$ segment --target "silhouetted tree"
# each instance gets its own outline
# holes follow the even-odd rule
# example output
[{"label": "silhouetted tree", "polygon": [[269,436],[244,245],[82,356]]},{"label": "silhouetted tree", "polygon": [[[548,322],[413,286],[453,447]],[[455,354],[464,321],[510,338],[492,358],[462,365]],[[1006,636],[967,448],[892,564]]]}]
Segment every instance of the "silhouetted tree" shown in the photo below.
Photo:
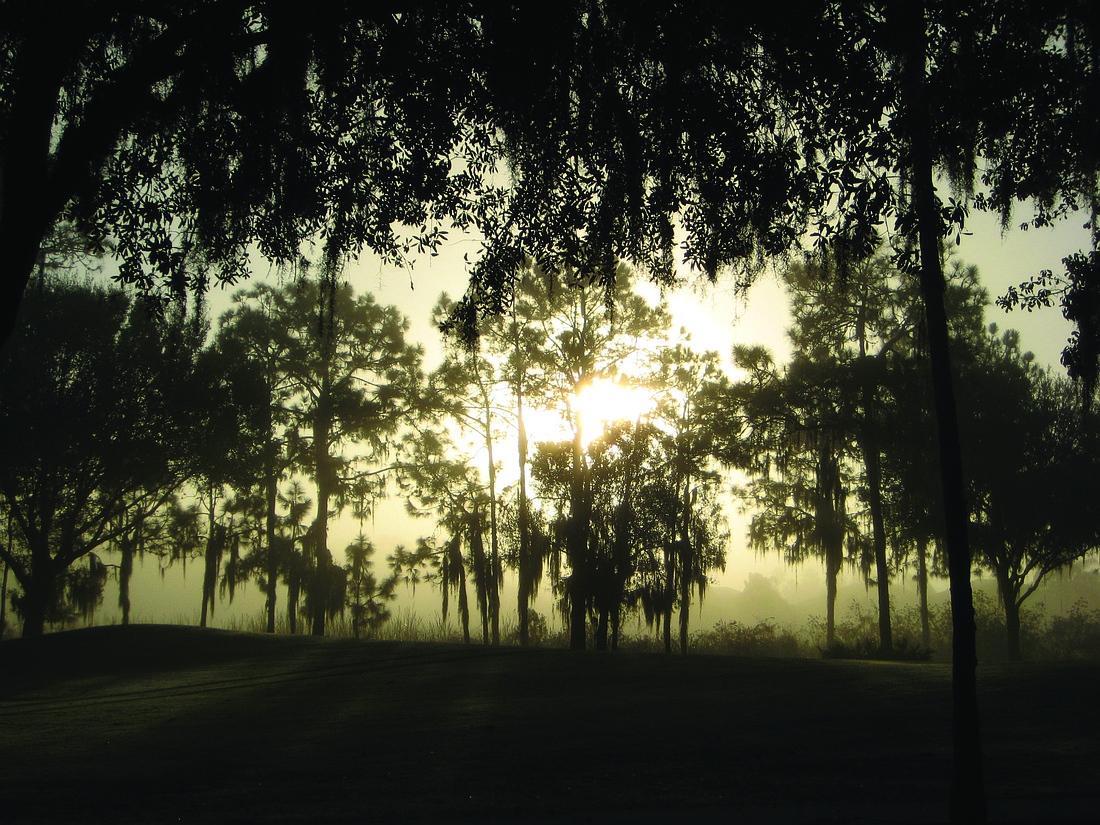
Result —
[{"label": "silhouetted tree", "polygon": [[[725,569],[724,553],[708,552],[720,538],[715,514],[706,512],[705,502],[710,501],[712,508],[719,477],[713,466],[717,423],[707,419],[706,414],[712,409],[707,400],[727,390],[728,384],[719,366],[717,351],[698,353],[689,348],[690,335],[681,328],[681,341],[661,350],[657,360],[657,369],[650,381],[659,392],[655,418],[667,430],[669,462],[667,468],[678,503],[672,509],[677,538],[674,544],[677,551],[680,652],[687,654],[691,591],[694,587],[702,602],[711,569]],[[666,637],[666,651],[671,643]]]},{"label": "silhouetted tree", "polygon": [[975,515],[974,544],[980,560],[994,572],[1005,615],[1009,660],[1020,660],[1020,609],[1046,576],[1100,548],[1100,515],[1097,511],[1100,451],[1095,413],[1083,419],[1071,386],[1040,369],[1029,353],[1020,352],[1018,334],[1012,331],[999,335],[993,325],[975,361],[963,364],[960,396],[968,482]]},{"label": "silhouetted tree", "polygon": [[803,352],[796,352],[790,364],[780,369],[762,347],[734,347],[734,364],[747,373],[747,378],[732,387],[727,399],[720,399],[715,420],[723,422],[716,451],[722,459],[750,474],[750,483],[741,494],[755,510],[750,526],[749,541],[755,548],[780,550],[788,563],[799,564],[812,554],[824,557],[826,576],[826,645],[834,643],[837,582],[842,565],[861,538],[849,501],[855,482],[851,465],[853,452],[852,405],[847,387],[829,359],[822,362]]},{"label": "silhouetted tree", "polygon": [[195,411],[190,400],[205,390],[195,382],[192,350],[178,340],[179,331],[149,316],[144,306],[119,292],[49,278],[34,283],[26,298],[19,331],[0,361],[0,422],[13,435],[0,468],[0,496],[15,525],[15,540],[0,551],[22,589],[20,604],[24,636],[40,635],[51,611],[63,596],[67,574],[79,560],[128,531],[121,509],[152,511],[194,472],[192,433],[187,425]]},{"label": "silhouetted tree", "polygon": [[395,598],[396,576],[391,575],[379,583],[371,571],[371,558],[375,549],[373,545],[361,532],[357,537],[345,550],[348,578],[347,599],[352,615],[353,632],[356,639],[360,637],[360,629],[374,630],[384,624],[391,616],[385,604]]},{"label": "silhouetted tree", "polygon": [[539,269],[522,281],[532,314],[524,319],[541,342],[541,349],[529,354],[530,363],[540,370],[545,381],[541,406],[561,411],[572,433],[569,510],[565,549],[570,569],[567,591],[570,607],[570,646],[577,650],[586,647],[586,606],[591,594],[593,563],[589,549],[592,496],[585,445],[590,434],[584,433],[578,404],[581,392],[595,381],[613,379],[639,368],[636,363],[663,341],[671,322],[665,305],[652,306],[632,289],[629,269],[621,267],[606,288],[590,285],[585,274],[568,271],[558,274]]},{"label": "silhouetted tree", "polygon": [[[120,4],[57,9],[30,2],[6,2],[0,12],[0,244],[6,251],[0,341],[9,337],[21,296],[44,241],[59,218],[71,217],[94,243],[113,238],[123,280],[147,290],[202,290],[210,279],[230,283],[247,275],[250,244],[270,259],[293,265],[303,244],[322,230],[334,260],[367,246],[389,261],[404,262],[413,251],[435,249],[442,220],[465,225],[487,205],[485,173],[492,170],[491,135],[479,114],[485,101],[475,96],[479,23],[468,7],[409,6],[400,12],[324,2],[305,16],[281,3],[198,2],[166,2],[150,8]],[[200,270],[187,267],[198,258],[208,265]]]},{"label": "silhouetted tree", "polygon": [[[499,493],[497,480],[498,464],[494,454],[496,445],[501,436],[501,426],[508,411],[502,398],[503,388],[502,370],[495,362],[474,351],[452,348],[429,380],[439,387],[441,402],[463,432],[473,433],[480,447],[485,447],[488,503],[489,552],[486,560],[487,598],[492,644],[500,644],[500,590],[503,583],[502,552],[498,511]],[[453,302],[444,293],[433,310],[433,320],[437,325],[446,319],[453,310]]]},{"label": "silhouetted tree", "polygon": [[[385,460],[399,427],[419,412],[421,349],[404,341],[409,322],[394,308],[378,305],[370,295],[355,296],[348,284],[336,284],[326,278],[320,284],[303,278],[280,289],[258,284],[245,295],[244,303],[254,302],[270,322],[272,377],[267,386],[277,388],[270,402],[287,422],[287,460],[312,477],[317,489],[314,521],[305,541],[313,555],[308,566],[316,592],[306,594],[313,634],[322,635],[331,608],[342,609],[343,597],[330,606],[326,594],[339,590],[335,580],[342,575],[334,568],[327,544],[329,513],[357,500],[367,506],[371,498],[365,488],[377,489],[384,481]],[[243,308],[228,320],[238,324],[246,312]],[[267,475],[268,500],[272,475]]]},{"label": "silhouetted tree", "polygon": [[516,488],[516,537],[514,551],[514,565],[517,577],[518,632],[520,644],[526,646],[529,641],[529,612],[542,572],[543,553],[535,546],[545,549],[545,542],[532,534],[530,501],[527,488],[529,441],[525,411],[543,395],[546,378],[539,356],[543,344],[538,326],[531,323],[545,310],[540,303],[537,290],[531,280],[542,276],[537,267],[527,260],[508,312],[482,319],[478,328],[478,341],[485,351],[500,362],[499,373],[514,402],[514,415],[519,476]]},{"label": "silhouetted tree", "polygon": [[256,412],[258,432],[256,436],[258,470],[248,482],[262,498],[262,526],[255,524],[254,531],[263,534],[253,538],[247,566],[258,578],[265,595],[266,632],[275,633],[278,581],[289,561],[285,554],[294,551],[279,535],[279,485],[290,465],[287,449],[287,430],[293,418],[290,405],[295,389],[294,379],[285,368],[287,331],[273,318],[272,293],[266,292],[251,295],[242,291],[234,296],[234,306],[219,318],[217,332],[212,347],[219,355],[226,372],[235,377],[234,384],[247,391]]},{"label": "silhouetted tree", "polygon": [[[444,620],[448,612],[450,591],[454,590],[458,597],[464,640],[469,643],[469,604],[466,587],[468,579],[472,579],[482,623],[483,644],[490,644],[491,591],[498,587],[499,573],[491,567],[489,558],[485,552],[483,536],[488,526],[483,512],[488,508],[488,490],[479,473],[443,431],[426,430],[405,438],[397,475],[405,500],[407,513],[415,517],[431,518],[450,538],[442,545],[431,538],[420,540],[415,550],[396,554],[395,562],[404,577],[410,571],[428,568],[427,579],[438,577],[442,594]],[[461,552],[464,541],[469,551],[466,556]]]}]

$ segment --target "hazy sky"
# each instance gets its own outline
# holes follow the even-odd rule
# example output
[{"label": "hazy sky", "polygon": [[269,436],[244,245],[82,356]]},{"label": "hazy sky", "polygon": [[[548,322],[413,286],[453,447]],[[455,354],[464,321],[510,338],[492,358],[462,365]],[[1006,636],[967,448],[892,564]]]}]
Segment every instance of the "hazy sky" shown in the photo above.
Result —
[{"label": "hazy sky", "polygon": [[[736,296],[728,279],[711,286],[701,279],[667,296],[677,322],[691,329],[694,347],[728,353],[734,343],[762,343],[780,355],[786,351],[787,303],[773,273],[764,273],[747,296]],[[428,369],[436,364],[444,348],[430,322],[430,310],[443,290],[457,297],[466,287],[463,254],[476,255],[477,240],[451,239],[436,258],[427,258],[410,271],[383,266],[367,256],[349,266],[344,276],[359,291],[371,291],[380,302],[398,305],[411,319],[410,340],[424,343]],[[957,252],[965,262],[976,264],[992,299],[1047,267],[1059,272],[1062,257],[1089,247],[1089,237],[1080,220],[1065,221],[1054,229],[1021,231],[1015,227],[1002,237],[999,222],[994,216],[975,214]],[[790,601],[801,601],[823,587],[824,570],[812,563],[793,572],[774,555],[759,557],[745,546],[746,517],[732,510],[731,539],[726,572],[717,576],[719,585],[741,588],[750,572],[772,577]],[[156,562],[150,559],[142,576],[135,581],[133,597],[138,620],[189,620],[198,610],[201,570],[198,562],[189,566],[186,587],[174,570],[161,581],[151,572]],[[1008,314],[992,305],[987,312],[987,321],[1020,331],[1023,348],[1032,350],[1040,361],[1061,372],[1059,357],[1071,329],[1057,307],[1034,313],[1018,311]],[[381,503],[373,520],[363,527],[378,549],[376,565],[384,567],[384,559],[397,543],[412,545],[418,536],[431,533],[432,523],[407,519],[399,499]],[[330,546],[339,561],[341,549],[357,534],[360,525],[346,517],[333,531]],[[210,307],[214,318],[229,304],[229,291],[215,290]],[[257,593],[239,603],[231,613],[258,611],[261,602]],[[224,607],[213,619],[217,626],[227,613]],[[277,280],[275,273],[257,273],[256,277]],[[847,571],[843,575],[851,584],[859,575]],[[104,606],[114,603],[115,595],[109,591]]]}]

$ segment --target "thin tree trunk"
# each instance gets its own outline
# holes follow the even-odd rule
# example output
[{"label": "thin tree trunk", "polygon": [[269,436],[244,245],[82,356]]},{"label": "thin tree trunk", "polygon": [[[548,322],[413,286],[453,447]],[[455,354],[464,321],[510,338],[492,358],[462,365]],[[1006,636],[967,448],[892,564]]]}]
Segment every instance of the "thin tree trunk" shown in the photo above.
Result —
[{"label": "thin tree trunk", "polygon": [[941,221],[935,202],[931,129],[925,62],[926,26],[923,4],[914,0],[902,4],[902,19],[894,20],[896,31],[909,33],[910,39],[902,55],[904,78],[904,130],[910,141],[909,165],[912,203],[916,214],[920,251],[920,285],[924,301],[936,417],[945,524],[945,542],[950,580],[953,627],[952,693],[953,697],[953,770],[950,801],[950,821],[958,823],[985,823],[987,816],[976,679],[976,638],[971,580],[971,554],[968,538],[968,514],[963,477],[961,447],[949,352],[949,335],[944,298],[945,285],[940,258]]},{"label": "thin tree trunk", "polygon": [[827,591],[826,647],[827,651],[835,645],[835,619],[839,569],[840,565],[836,563],[832,553],[827,552],[826,565]]},{"label": "thin tree trunk", "polygon": [[672,610],[671,604],[669,604],[662,618],[662,631],[665,654],[672,654],[672,634],[671,630]]},{"label": "thin tree trunk", "polygon": [[573,442],[573,476],[571,480],[571,507],[568,546],[571,571],[569,582],[570,604],[570,649],[585,650],[587,633],[587,603],[591,581],[588,553],[588,538],[590,515],[589,493],[587,489],[583,459],[581,423],[577,422]]},{"label": "thin tree trunk", "polygon": [[[871,513],[878,602],[879,646],[881,655],[887,655],[893,650],[889,587],[890,574],[887,560],[886,541],[881,486],[881,474],[880,455],[875,437],[871,433],[872,424],[865,419],[861,441],[868,488],[869,508]],[[871,413],[869,393],[864,390],[864,415],[869,417]]]},{"label": "thin tree trunk", "polygon": [[519,471],[519,512],[518,516],[519,538],[518,583],[518,605],[519,639],[521,646],[527,647],[530,643],[529,632],[529,609],[531,597],[531,586],[530,529],[526,486],[527,438],[523,414],[523,402],[522,387],[518,386],[517,391],[518,445]]},{"label": "thin tree trunk", "polygon": [[680,654],[688,654],[688,638],[690,607],[691,583],[694,572],[694,553],[690,538],[690,477],[685,480],[682,520],[682,528],[679,565],[680,569],[680,612],[679,616],[680,646]]},{"label": "thin tree trunk", "polygon": [[330,461],[328,442],[332,423],[329,402],[330,383],[326,363],[322,384],[322,392],[314,419],[313,436],[314,458],[317,476],[317,509],[312,531],[313,549],[315,556],[315,565],[308,597],[308,609],[311,621],[311,635],[325,636],[332,557],[327,546],[329,501],[331,494]]},{"label": "thin tree trunk", "polygon": [[289,633],[294,636],[298,631],[297,615],[298,617],[298,603],[300,596],[300,585],[296,577],[287,585],[287,610]]},{"label": "thin tree trunk", "polygon": [[264,483],[265,489],[265,541],[267,549],[267,563],[266,576],[267,582],[265,606],[266,614],[266,632],[272,634],[276,632],[277,589],[279,572],[279,560],[276,546],[277,506],[277,478],[274,453],[276,448],[269,424],[269,441],[267,448]]},{"label": "thin tree trunk", "polygon": [[515,311],[515,305],[513,301],[513,323],[515,331],[514,361],[515,371],[515,388],[517,415],[517,443],[519,467],[519,506],[518,521],[519,537],[518,560],[518,616],[520,645],[525,647],[529,645],[529,612],[532,584],[530,549],[529,518],[526,485],[526,471],[528,444],[523,408],[525,395],[523,378],[522,361],[520,357],[520,339]]},{"label": "thin tree trunk", "polygon": [[208,536],[205,553],[201,610],[200,615],[200,627],[205,628],[207,625],[208,615],[213,613],[216,584],[221,555],[220,537],[219,532],[220,526],[216,524],[216,493],[212,484],[210,490],[210,506],[208,516]]},{"label": "thin tree trunk", "polygon": [[[2,585],[0,585],[0,640],[2,640],[6,634],[7,621],[6,616],[6,609],[8,585],[9,573],[9,566],[5,560],[2,581]],[[8,546],[10,547],[10,533]]]},{"label": "thin tree trunk", "polygon": [[459,610],[463,633],[463,640],[466,645],[471,644],[470,621],[470,615],[469,604],[466,586],[466,578],[464,570],[461,574],[459,594]]},{"label": "thin tree trunk", "polygon": [[928,605],[927,539],[921,535],[917,540],[918,568],[918,585],[919,603],[922,637],[922,645],[927,651],[931,646],[930,619]]},{"label": "thin tree trunk", "polygon": [[1006,654],[1009,662],[1018,662],[1022,660],[1021,639],[1021,607],[1012,593],[1004,593],[1002,597],[1006,621],[1006,639],[1007,643]]},{"label": "thin tree trunk", "polygon": [[490,643],[489,589],[491,585],[491,575],[489,569],[489,562],[486,556],[483,544],[479,513],[471,524],[470,544],[471,556],[473,560],[478,610],[481,617],[482,633],[482,643],[488,647]]},{"label": "thin tree trunk", "polygon": [[486,583],[488,588],[488,604],[491,626],[491,644],[498,647],[500,643],[500,624],[499,620],[500,604],[499,579],[498,575],[499,559],[496,488],[496,469],[494,465],[493,447],[489,422],[489,414],[487,409],[486,414],[486,429],[485,433],[489,466],[488,478],[490,497],[490,556],[488,560],[488,579]]}]

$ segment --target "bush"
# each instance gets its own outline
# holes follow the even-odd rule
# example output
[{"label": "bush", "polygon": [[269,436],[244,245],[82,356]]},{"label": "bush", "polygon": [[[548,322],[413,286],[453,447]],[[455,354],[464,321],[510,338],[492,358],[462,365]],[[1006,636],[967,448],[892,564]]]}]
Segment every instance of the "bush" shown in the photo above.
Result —
[{"label": "bush", "polygon": [[829,659],[866,660],[912,662],[927,662],[932,660],[933,650],[911,642],[903,636],[888,653],[881,651],[877,638],[864,637],[852,645],[837,641],[829,648],[821,649],[822,658]]},{"label": "bush", "polygon": [[807,655],[804,645],[795,634],[788,629],[779,629],[773,622],[765,620],[751,626],[735,621],[719,621],[711,630],[697,632],[691,636],[690,648],[693,652],[710,654],[767,657],[803,657]]}]

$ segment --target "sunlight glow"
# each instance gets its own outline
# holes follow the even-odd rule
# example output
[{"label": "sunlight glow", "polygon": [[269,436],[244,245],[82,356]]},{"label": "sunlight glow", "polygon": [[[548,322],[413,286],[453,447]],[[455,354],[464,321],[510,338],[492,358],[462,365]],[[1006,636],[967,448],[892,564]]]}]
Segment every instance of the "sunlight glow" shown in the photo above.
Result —
[{"label": "sunlight glow", "polygon": [[[580,415],[583,441],[586,446],[602,434],[608,422],[620,420],[634,420],[653,411],[656,405],[655,393],[651,390],[605,379],[597,379],[583,388],[574,401],[572,408]],[[528,435],[532,442],[546,441],[557,442],[571,440],[572,430],[568,422],[568,417],[562,409],[530,409],[525,414]]]},{"label": "sunlight glow", "polygon": [[586,444],[603,433],[605,427],[608,422],[623,420],[635,420],[651,412],[656,404],[653,391],[604,379],[598,379],[582,389],[575,402],[575,410],[580,416],[583,438]]}]

